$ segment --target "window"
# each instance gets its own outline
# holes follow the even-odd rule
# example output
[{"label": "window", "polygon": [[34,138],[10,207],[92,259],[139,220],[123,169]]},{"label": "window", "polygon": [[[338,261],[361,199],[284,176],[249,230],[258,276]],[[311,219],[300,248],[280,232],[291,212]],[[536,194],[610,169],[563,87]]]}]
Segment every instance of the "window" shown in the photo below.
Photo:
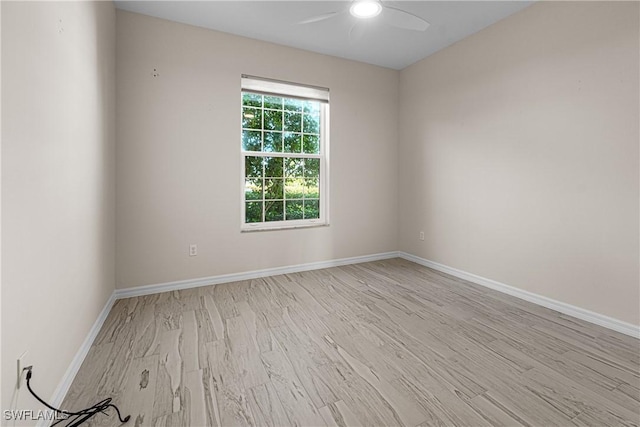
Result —
[{"label": "window", "polygon": [[328,224],[328,89],[298,85],[246,76],[242,76],[241,146],[242,158],[242,230],[259,230],[324,225]]}]

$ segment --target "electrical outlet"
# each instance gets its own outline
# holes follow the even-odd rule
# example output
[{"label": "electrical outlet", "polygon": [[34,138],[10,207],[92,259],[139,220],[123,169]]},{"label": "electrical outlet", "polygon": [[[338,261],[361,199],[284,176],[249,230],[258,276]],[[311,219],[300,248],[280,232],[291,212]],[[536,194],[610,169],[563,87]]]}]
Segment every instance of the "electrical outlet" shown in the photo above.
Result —
[{"label": "electrical outlet", "polygon": [[425,239],[425,235],[424,231],[420,231],[419,235],[419,239],[422,241],[426,240]]},{"label": "electrical outlet", "polygon": [[18,389],[20,389],[24,375],[23,369],[26,365],[25,361],[27,353],[29,352],[25,351],[18,357],[17,362],[17,381],[16,385]]},{"label": "electrical outlet", "polygon": [[198,252],[198,249],[196,244],[191,244],[189,247],[189,256],[197,256]]}]

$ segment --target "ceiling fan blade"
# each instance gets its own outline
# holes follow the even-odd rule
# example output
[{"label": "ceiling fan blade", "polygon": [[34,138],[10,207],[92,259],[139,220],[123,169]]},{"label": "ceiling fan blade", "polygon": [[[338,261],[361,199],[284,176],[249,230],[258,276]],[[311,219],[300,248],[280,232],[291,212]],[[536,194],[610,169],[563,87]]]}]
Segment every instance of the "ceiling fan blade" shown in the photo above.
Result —
[{"label": "ceiling fan blade", "polygon": [[390,6],[384,5],[383,11],[383,15],[386,23],[399,28],[416,31],[425,31],[430,25],[428,22],[421,18],[408,12]]},{"label": "ceiling fan blade", "polygon": [[366,25],[365,23],[360,21],[361,22],[357,22],[353,25],[352,26],[349,31],[349,41],[352,42],[356,42],[362,39],[364,35],[366,29]]},{"label": "ceiling fan blade", "polygon": [[307,24],[314,23],[326,20],[334,17],[338,15],[343,12],[330,12],[328,13],[327,13],[311,17],[298,22],[298,24]]}]

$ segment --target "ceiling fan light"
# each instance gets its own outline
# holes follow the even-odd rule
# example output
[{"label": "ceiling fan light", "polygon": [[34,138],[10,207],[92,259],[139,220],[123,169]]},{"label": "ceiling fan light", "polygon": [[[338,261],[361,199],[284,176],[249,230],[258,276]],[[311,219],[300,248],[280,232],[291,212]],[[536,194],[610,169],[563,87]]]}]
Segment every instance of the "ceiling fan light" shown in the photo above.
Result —
[{"label": "ceiling fan light", "polygon": [[382,6],[378,1],[374,0],[360,0],[353,3],[350,8],[350,14],[355,17],[365,19],[374,17],[378,15],[382,10]]}]

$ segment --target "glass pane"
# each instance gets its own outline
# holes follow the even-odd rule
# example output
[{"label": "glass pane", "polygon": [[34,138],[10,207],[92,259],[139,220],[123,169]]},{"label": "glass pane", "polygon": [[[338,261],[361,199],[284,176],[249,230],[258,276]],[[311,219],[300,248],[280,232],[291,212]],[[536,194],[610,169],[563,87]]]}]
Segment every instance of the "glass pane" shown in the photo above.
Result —
[{"label": "glass pane", "polygon": [[262,216],[263,202],[247,202],[245,206],[245,222],[248,223],[262,222]]},{"label": "glass pane", "polygon": [[318,159],[306,159],[305,161],[305,165],[304,176],[310,178],[319,177],[320,164],[320,160]]},{"label": "glass pane", "polygon": [[263,177],[263,162],[262,157],[251,156],[247,156],[245,159],[245,177]]},{"label": "glass pane", "polygon": [[250,178],[245,180],[245,200],[261,200],[262,198],[263,181],[262,178]]},{"label": "glass pane", "polygon": [[290,220],[303,219],[303,200],[286,200],[286,220]]},{"label": "glass pane", "polygon": [[283,144],[282,139],[283,134],[280,132],[265,132],[264,137],[264,152],[282,152],[282,148]]},{"label": "glass pane", "polygon": [[284,220],[284,201],[270,201],[265,203],[265,221],[280,221]]},{"label": "glass pane", "polygon": [[271,130],[282,131],[282,111],[278,111],[264,110],[264,130]]},{"label": "glass pane", "polygon": [[303,152],[309,154],[319,154],[319,137],[316,135],[304,135],[303,140]]},{"label": "glass pane", "polygon": [[284,181],[281,177],[280,179],[273,178],[265,180],[265,199],[277,199],[282,200],[284,197]]},{"label": "glass pane", "polygon": [[284,102],[284,109],[290,111],[301,112],[302,110],[302,102],[301,100],[293,99],[286,99],[285,97]]},{"label": "glass pane", "polygon": [[320,159],[315,158],[305,159],[295,157],[296,153],[316,155],[320,153],[320,116],[321,106],[319,102],[294,99],[243,92],[242,97],[243,108],[242,117],[242,147],[244,151],[283,153],[292,153],[290,158],[277,157],[245,156],[245,186],[244,190],[245,210],[245,219],[246,223],[308,219],[318,219],[320,215]]},{"label": "glass pane", "polygon": [[302,135],[295,133],[284,133],[284,152],[295,153],[300,153],[302,144],[301,143]]},{"label": "glass pane", "polygon": [[262,107],[262,95],[250,93],[244,93],[242,94],[243,98],[243,105],[246,106]]},{"label": "glass pane", "polygon": [[283,107],[283,98],[279,97],[269,96],[264,96],[264,108],[279,109],[281,110]]},{"label": "glass pane", "polygon": [[303,109],[305,113],[315,114],[319,114],[320,110],[320,102],[312,101],[304,101],[303,105]]},{"label": "glass pane", "polygon": [[261,147],[262,131],[248,131],[244,130],[242,138],[243,146],[244,151],[261,151]]},{"label": "glass pane", "polygon": [[287,178],[285,181],[285,199],[302,199],[304,194],[304,188],[305,183],[303,178]]},{"label": "glass pane", "polygon": [[247,107],[243,107],[243,128],[254,129],[261,129],[262,125],[262,120],[261,118],[262,110],[255,108]]},{"label": "glass pane", "polygon": [[319,218],[319,201],[317,200],[305,200],[304,203],[304,218],[307,219],[315,219]]},{"label": "glass pane", "polygon": [[279,178],[283,177],[283,158],[269,157],[264,157],[265,171],[265,176],[268,177],[279,177]]},{"label": "glass pane", "polygon": [[293,132],[302,132],[302,115],[297,113],[289,112],[288,111],[284,113],[285,130]]},{"label": "glass pane", "polygon": [[319,199],[319,178],[307,178],[304,183],[305,195],[305,199],[311,198],[315,199]]},{"label": "glass pane", "polygon": [[284,161],[285,169],[285,177],[302,177],[304,168],[304,159],[289,158],[285,158],[285,163]]},{"label": "glass pane", "polygon": [[316,115],[312,114],[304,114],[304,132],[308,133],[319,134],[319,128],[320,118],[319,114]]}]

